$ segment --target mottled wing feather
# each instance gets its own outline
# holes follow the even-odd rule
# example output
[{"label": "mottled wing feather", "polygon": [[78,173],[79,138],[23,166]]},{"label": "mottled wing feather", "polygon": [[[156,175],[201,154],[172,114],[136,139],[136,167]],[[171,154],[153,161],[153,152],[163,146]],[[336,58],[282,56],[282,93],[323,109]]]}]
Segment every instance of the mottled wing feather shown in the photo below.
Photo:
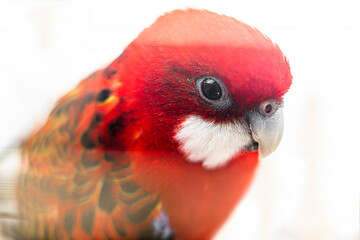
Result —
[{"label": "mottled wing feather", "polygon": [[19,236],[26,236],[30,239],[79,239],[96,238],[100,239],[143,238],[160,238],[164,239],[172,235],[160,233],[154,224],[163,216],[159,194],[149,192],[142,188],[133,178],[134,167],[131,158],[127,153],[125,148],[110,146],[112,136],[118,138],[131,117],[128,110],[116,115],[110,113],[116,107],[118,112],[124,99],[116,96],[111,96],[114,86],[103,78],[115,75],[107,69],[93,74],[60,100],[43,127],[29,138],[24,146],[23,153],[22,173],[19,179],[19,188],[18,192],[20,212],[26,220],[26,224],[20,226],[17,231]]}]

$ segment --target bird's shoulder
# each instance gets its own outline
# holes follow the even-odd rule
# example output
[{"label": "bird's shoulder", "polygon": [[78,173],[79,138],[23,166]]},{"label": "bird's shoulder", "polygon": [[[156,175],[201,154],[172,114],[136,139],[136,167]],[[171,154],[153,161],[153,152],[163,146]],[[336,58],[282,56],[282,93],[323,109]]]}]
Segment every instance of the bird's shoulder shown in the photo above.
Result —
[{"label": "bird's shoulder", "polygon": [[[71,236],[82,237],[98,235],[99,239],[105,236],[112,238],[122,237],[135,238],[143,236],[150,237],[160,233],[170,237],[172,231],[162,225],[167,224],[166,216],[161,211],[161,203],[158,193],[149,191],[139,184],[135,176],[136,168],[130,148],[140,130],[136,122],[126,95],[120,94],[118,81],[108,81],[116,75],[116,71],[104,69],[94,73],[84,80],[76,87],[59,100],[43,126],[28,138],[23,147],[23,160],[18,193],[21,210],[28,222],[36,224],[28,227],[32,233],[28,235],[44,238]],[[156,230],[160,223],[162,231]],[[41,229],[34,225],[42,225]]]}]

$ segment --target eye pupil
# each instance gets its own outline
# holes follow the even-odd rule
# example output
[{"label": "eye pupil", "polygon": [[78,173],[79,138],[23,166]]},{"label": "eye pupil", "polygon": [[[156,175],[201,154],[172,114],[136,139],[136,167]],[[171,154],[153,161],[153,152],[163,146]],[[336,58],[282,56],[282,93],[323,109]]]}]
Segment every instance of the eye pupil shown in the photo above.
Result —
[{"label": "eye pupil", "polygon": [[206,80],[205,78],[201,84],[201,90],[204,96],[209,99],[212,100],[216,100],[220,99],[222,95],[222,91],[221,87],[218,82],[210,78],[207,78]]},{"label": "eye pupil", "polygon": [[265,107],[265,113],[269,114],[269,112],[270,114],[273,108],[271,104],[267,104]]}]

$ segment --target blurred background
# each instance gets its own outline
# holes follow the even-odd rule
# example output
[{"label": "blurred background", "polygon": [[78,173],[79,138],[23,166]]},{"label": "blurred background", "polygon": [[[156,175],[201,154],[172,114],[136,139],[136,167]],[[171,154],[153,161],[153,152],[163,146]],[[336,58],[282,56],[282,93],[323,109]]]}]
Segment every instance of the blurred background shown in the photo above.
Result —
[{"label": "blurred background", "polygon": [[[305,239],[328,240],[343,239],[348,240],[359,239],[360,158],[358,154],[360,115],[356,108],[359,103],[360,75],[360,17],[358,0],[324,1],[319,0],[283,1],[217,1],[213,0],[201,1],[130,0],[126,1],[45,0],[41,1],[0,0],[0,152],[2,156],[0,163],[0,192],[10,191],[12,186],[8,182],[17,167],[19,156],[16,147],[24,136],[44,122],[55,101],[93,71],[110,63],[144,28],[148,26],[161,14],[174,9],[191,7],[205,9],[228,15],[256,27],[278,44],[289,60],[294,78],[292,87],[285,97],[285,130],[282,142],[276,152],[261,161],[256,178],[247,195],[218,234],[215,239],[261,239],[292,240]],[[1,203],[0,210],[13,208],[12,203]],[[7,199],[4,193],[0,199]]]}]

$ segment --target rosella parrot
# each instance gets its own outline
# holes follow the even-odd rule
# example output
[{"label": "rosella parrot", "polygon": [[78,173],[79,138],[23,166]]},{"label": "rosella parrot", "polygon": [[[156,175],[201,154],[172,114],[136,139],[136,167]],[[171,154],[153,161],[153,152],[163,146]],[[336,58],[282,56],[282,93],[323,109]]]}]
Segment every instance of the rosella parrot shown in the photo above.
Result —
[{"label": "rosella parrot", "polygon": [[242,197],[251,182],[259,160],[274,151],[281,139],[283,130],[283,97],[293,81],[288,62],[278,46],[258,30],[232,18],[203,10],[186,9],[173,11],[162,16],[128,45],[121,55],[105,68],[97,71],[82,81],[72,90],[59,100],[43,126],[28,137],[22,146],[22,160],[17,192],[20,222],[10,230],[14,238],[23,239],[211,239],[222,225]]}]

